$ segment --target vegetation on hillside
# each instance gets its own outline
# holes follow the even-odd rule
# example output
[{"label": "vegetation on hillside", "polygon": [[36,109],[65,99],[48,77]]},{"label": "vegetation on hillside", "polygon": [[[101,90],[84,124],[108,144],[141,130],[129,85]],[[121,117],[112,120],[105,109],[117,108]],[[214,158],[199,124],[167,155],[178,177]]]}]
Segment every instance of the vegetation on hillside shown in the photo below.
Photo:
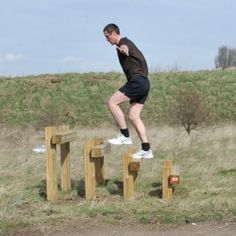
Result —
[{"label": "vegetation on hillside", "polygon": [[[41,129],[48,125],[56,125],[64,122],[73,126],[87,127],[98,126],[113,122],[113,120],[106,106],[106,99],[125,82],[125,77],[119,73],[88,73],[86,74],[69,74],[47,75],[33,76],[14,78],[0,78],[0,122],[5,125],[18,127],[31,125]],[[168,124],[170,120],[170,111],[178,98],[175,94],[181,94],[185,97],[185,93],[192,93],[201,97],[201,99],[211,111],[214,117],[214,122],[236,122],[236,71],[202,71],[198,72],[180,72],[158,73],[149,74],[152,86],[149,98],[143,113],[144,121],[152,125]],[[124,109],[127,109],[125,104]]]},{"label": "vegetation on hillside", "polygon": [[[107,138],[114,135],[115,129],[111,115],[106,106],[106,99],[125,82],[125,77],[119,73],[100,73],[45,75],[14,78],[0,78],[0,143],[1,147],[0,160],[0,235],[6,235],[11,231],[18,228],[60,224],[68,220],[78,221],[83,218],[93,218],[97,217],[113,224],[124,223],[150,223],[154,224],[177,223],[187,223],[211,220],[219,220],[236,221],[236,187],[235,183],[236,169],[235,163],[236,143],[236,131],[235,127],[236,115],[236,71],[202,71],[198,72],[175,72],[150,74],[151,92],[142,115],[149,129],[149,136],[155,159],[142,161],[135,191],[135,201],[124,202],[118,185],[122,180],[122,156],[127,150],[127,146],[112,146],[112,152],[106,155],[104,163],[105,175],[108,185],[96,188],[97,198],[93,201],[87,201],[79,194],[84,190],[80,185],[84,182],[83,143],[85,138],[100,136]],[[44,142],[41,132],[34,132],[42,129],[48,125],[57,125],[64,123],[68,124],[79,134],[78,140],[72,143],[70,160],[71,164],[72,190],[68,193],[60,193],[60,201],[53,203],[45,200],[46,193],[45,160],[44,154],[37,154],[31,151],[35,146]],[[162,170],[163,160],[171,160],[180,167],[181,182],[175,189],[172,201],[164,201],[161,196]],[[141,144],[135,131],[130,128],[134,148]],[[207,128],[195,131],[193,129],[200,126],[207,126]],[[186,129],[167,126],[169,124],[182,126]],[[128,109],[128,104],[124,104],[124,109]],[[58,181],[60,175],[58,170]]]}]

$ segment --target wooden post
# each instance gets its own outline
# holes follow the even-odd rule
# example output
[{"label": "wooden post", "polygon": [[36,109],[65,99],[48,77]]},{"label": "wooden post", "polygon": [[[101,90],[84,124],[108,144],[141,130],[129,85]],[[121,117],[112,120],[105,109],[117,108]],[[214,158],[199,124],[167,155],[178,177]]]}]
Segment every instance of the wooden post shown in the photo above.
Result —
[{"label": "wooden post", "polygon": [[[61,165],[61,188],[63,192],[69,192],[67,191],[71,190],[71,186],[70,169],[70,142],[68,142],[60,144]],[[59,131],[60,133],[69,131],[69,126],[67,125],[63,125],[59,127]]]},{"label": "wooden post", "polygon": [[90,158],[90,153],[92,148],[94,144],[94,141],[92,140],[87,140],[84,142],[83,149],[84,164],[85,176],[85,198],[88,200],[93,200],[96,196],[96,186],[95,171],[95,167],[94,162],[92,158]]},{"label": "wooden post", "polygon": [[104,156],[102,156],[102,157],[94,159],[95,170],[95,174],[96,184],[100,186],[104,186],[105,185],[104,172]]},{"label": "wooden post", "polygon": [[95,199],[96,195],[96,185],[103,185],[105,184],[104,173],[104,154],[109,152],[110,150],[110,144],[108,143],[102,143],[104,142],[103,138],[95,138],[91,140],[86,140],[84,143],[84,158],[85,180],[85,198],[89,200]]},{"label": "wooden post", "polygon": [[169,176],[171,175],[172,167],[172,161],[170,160],[166,160],[164,161],[163,172],[162,189],[162,197],[163,199],[167,199],[167,200],[172,198],[172,188],[169,183]]},{"label": "wooden post", "polygon": [[102,138],[95,138],[94,141],[94,145],[96,146],[93,146],[90,153],[90,157],[93,158],[94,163],[95,167],[95,176],[97,185],[105,185],[104,170],[104,155],[109,152],[110,152],[110,145],[107,141],[105,144]]},{"label": "wooden post", "polygon": [[140,164],[137,164],[137,161],[132,161],[132,155],[134,151],[131,148],[123,157],[123,194],[124,200],[130,200],[134,199],[134,190],[135,182],[137,177]]},{"label": "wooden post", "polygon": [[102,148],[100,145],[103,143],[103,139],[101,138],[95,138],[94,141],[93,146],[94,144],[93,148],[97,146],[100,146],[99,148],[100,150],[100,155],[96,157],[92,156],[92,150],[91,150],[90,155],[91,159],[92,157],[94,162],[95,168],[95,174],[96,184],[99,185],[105,185],[104,170],[104,151],[103,153]]},{"label": "wooden post", "polygon": [[58,191],[57,182],[56,163],[56,144],[52,144],[51,140],[56,131],[56,128],[54,127],[46,127],[45,130],[45,136],[46,156],[46,177],[47,199],[51,201],[54,201],[58,199]]}]

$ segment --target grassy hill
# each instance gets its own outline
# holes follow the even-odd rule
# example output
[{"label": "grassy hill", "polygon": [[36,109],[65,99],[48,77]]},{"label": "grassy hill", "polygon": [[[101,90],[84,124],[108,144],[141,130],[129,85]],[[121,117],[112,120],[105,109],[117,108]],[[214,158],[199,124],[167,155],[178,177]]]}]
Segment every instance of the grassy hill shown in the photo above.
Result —
[{"label": "grassy hill", "polygon": [[[111,123],[113,120],[106,106],[106,99],[125,82],[125,77],[119,73],[88,73],[86,74],[70,74],[48,75],[33,76],[14,78],[0,78],[0,122],[5,125],[12,126],[21,126],[30,125],[42,128],[47,125],[59,124],[63,122],[75,126],[86,127],[99,126],[105,123]],[[236,121],[236,71],[202,71],[198,72],[180,72],[158,73],[149,74],[152,86],[150,96],[143,113],[143,117],[146,122],[151,125],[157,125],[167,123],[169,119],[169,108],[176,99],[176,94],[180,93],[184,94],[187,91],[200,94],[208,106],[211,107],[217,122],[221,122]]]},{"label": "grassy hill", "polygon": [[[138,175],[134,201],[123,201],[122,195],[111,193],[107,186],[97,187],[97,198],[93,201],[87,201],[80,196],[81,184],[84,180],[83,143],[84,139],[99,136],[106,138],[111,137],[115,134],[116,129],[111,116],[106,106],[106,100],[125,80],[124,76],[118,73],[45,75],[14,78],[0,78],[0,146],[0,235],[12,235],[8,233],[25,227],[31,228],[35,226],[38,232],[44,232],[46,225],[56,226],[71,221],[78,223],[85,219],[94,220],[99,219],[108,223],[125,225],[132,224],[176,224],[195,223],[205,221],[215,221],[236,222],[236,187],[235,183],[236,171],[235,157],[236,149],[236,130],[235,126],[236,116],[236,71],[202,71],[200,72],[176,72],[151,74],[150,78],[152,85],[150,96],[143,113],[144,120],[148,127],[148,134],[154,155],[153,159],[143,161]],[[45,172],[45,155],[33,153],[32,149],[38,145],[43,143],[42,132],[36,132],[35,128],[40,129],[47,125],[57,125],[63,122],[71,125],[73,129],[78,132],[78,140],[71,144],[71,167],[72,189],[69,193],[60,193],[60,201],[53,203],[45,200],[46,189]],[[205,102],[208,113],[214,113],[213,123],[204,129],[200,129],[187,134],[183,128],[168,126],[172,105],[181,98],[188,98],[186,94],[199,94]],[[164,160],[171,160],[180,167],[181,183],[176,187],[172,201],[164,201],[161,197],[162,169]],[[111,152],[105,156],[104,166],[106,179],[114,183],[122,180],[122,156],[127,150],[128,146],[112,146]],[[140,142],[135,131],[132,127],[131,132],[133,143],[132,147],[139,148]],[[57,168],[58,181],[60,178],[60,160],[58,151]],[[126,103],[124,109],[128,108]]]}]

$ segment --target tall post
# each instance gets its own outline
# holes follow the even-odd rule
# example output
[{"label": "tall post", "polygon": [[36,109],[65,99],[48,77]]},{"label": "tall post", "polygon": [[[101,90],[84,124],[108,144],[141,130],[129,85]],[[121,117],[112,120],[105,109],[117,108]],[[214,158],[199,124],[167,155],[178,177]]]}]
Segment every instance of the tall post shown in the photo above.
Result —
[{"label": "tall post", "polygon": [[[67,143],[63,143],[60,145],[61,163],[61,188],[63,192],[68,192],[71,188],[70,168],[70,142],[65,142]],[[62,125],[59,128],[59,132],[61,133],[70,131],[69,130],[69,126],[67,125]]]},{"label": "tall post", "polygon": [[170,160],[166,160],[164,161],[163,172],[162,189],[162,197],[163,199],[167,199],[167,200],[172,198],[172,188],[169,183],[169,178],[171,174],[172,168],[172,161]]},{"label": "tall post", "polygon": [[46,127],[45,130],[45,136],[46,156],[46,181],[47,195],[47,199],[51,201],[54,201],[58,199],[58,191],[57,182],[56,163],[56,144],[52,144],[51,139],[52,141],[52,137],[55,133],[57,128],[53,127]]}]

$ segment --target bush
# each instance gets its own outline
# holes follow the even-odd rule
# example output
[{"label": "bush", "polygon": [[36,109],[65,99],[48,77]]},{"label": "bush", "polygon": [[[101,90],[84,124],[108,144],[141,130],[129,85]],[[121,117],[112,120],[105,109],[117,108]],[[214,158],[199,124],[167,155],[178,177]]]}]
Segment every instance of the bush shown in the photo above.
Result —
[{"label": "bush", "polygon": [[209,125],[213,120],[213,114],[212,110],[201,95],[195,92],[185,88],[185,89],[179,91],[175,94],[175,98],[174,102],[170,105],[169,114],[169,120],[171,125],[176,125],[183,126],[189,135],[191,131],[191,130],[195,129],[200,126],[207,125]]}]

